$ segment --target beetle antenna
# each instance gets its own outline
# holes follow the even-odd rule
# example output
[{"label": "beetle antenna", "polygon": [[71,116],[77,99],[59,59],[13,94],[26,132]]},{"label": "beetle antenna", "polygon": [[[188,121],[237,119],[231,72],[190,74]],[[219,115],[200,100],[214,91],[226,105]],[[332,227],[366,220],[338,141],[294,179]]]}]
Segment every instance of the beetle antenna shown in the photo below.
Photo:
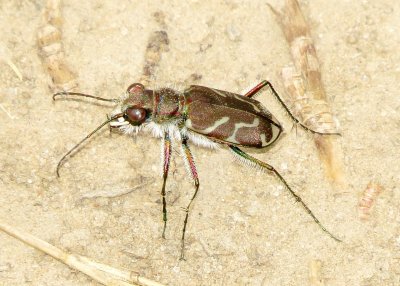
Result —
[{"label": "beetle antenna", "polygon": [[56,171],[57,177],[60,177],[59,170],[62,164],[69,155],[75,150],[83,143],[98,131],[103,127],[110,122],[123,116],[121,113],[117,114],[118,115],[113,116],[105,121],[101,124],[95,129],[91,132],[84,138],[72,148],[60,159],[57,165]]},{"label": "beetle antenna", "polygon": [[119,102],[119,99],[109,99],[95,96],[87,94],[74,92],[68,92],[62,91],[64,92],[59,92],[54,94],[53,96],[53,100],[55,100],[57,96],[64,95],[74,95],[78,96],[91,98],[94,99],[101,101],[112,102],[116,103]]}]

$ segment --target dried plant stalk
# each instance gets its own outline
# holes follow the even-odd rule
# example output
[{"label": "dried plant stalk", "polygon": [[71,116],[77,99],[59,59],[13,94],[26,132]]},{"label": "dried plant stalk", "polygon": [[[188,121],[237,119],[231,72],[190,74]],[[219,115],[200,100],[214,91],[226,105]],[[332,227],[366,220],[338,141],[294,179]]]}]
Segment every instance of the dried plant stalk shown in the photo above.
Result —
[{"label": "dried plant stalk", "polygon": [[370,182],[367,186],[359,200],[358,209],[359,218],[362,220],[367,220],[370,216],[371,209],[378,195],[383,191],[383,187],[379,184],[374,182]]},{"label": "dried plant stalk", "polygon": [[324,282],[322,278],[321,272],[322,266],[322,262],[319,260],[311,260],[309,264],[309,276],[310,286],[324,286]]},{"label": "dried plant stalk", "polygon": [[297,117],[302,117],[302,123],[320,132],[329,133],[338,133],[335,122],[327,102],[323,100],[314,99],[312,95],[307,94],[308,92],[306,89],[303,77],[299,74],[294,66],[289,66],[282,69],[282,77],[285,89],[292,99],[292,104],[291,108]]},{"label": "dried plant stalk", "polygon": [[[283,70],[282,75],[285,85],[288,94],[295,103],[294,111],[308,127],[317,131],[324,132],[338,132],[322,83],[319,63],[314,45],[306,22],[301,12],[298,2],[295,0],[286,0],[285,5],[281,12],[278,12],[271,7],[279,22],[287,40],[290,45],[291,52],[295,67],[290,67]],[[334,136],[324,136],[316,134],[314,137],[314,141],[317,147],[321,161],[323,161],[327,177],[336,184],[341,185],[345,184],[345,178],[343,169],[342,154],[340,147],[336,144]]]},{"label": "dried plant stalk", "polygon": [[139,82],[146,86],[148,85],[155,76],[155,72],[159,65],[161,61],[162,53],[169,51],[169,40],[167,32],[166,33],[167,26],[164,13],[160,11],[156,11],[152,16],[160,28],[160,31],[154,31],[150,36],[148,40],[144,56],[144,64],[141,76]]},{"label": "dried plant stalk", "polygon": [[150,280],[130,271],[122,270],[106,265],[95,262],[86,257],[68,253],[36,237],[0,221],[0,229],[11,236],[57,259],[70,267],[79,271],[87,275],[96,281],[104,285],[115,286],[144,285],[147,286],[163,286],[160,283]]},{"label": "dried plant stalk", "polygon": [[53,81],[51,87],[54,91],[67,91],[77,87],[76,77],[75,73],[69,68],[64,58],[64,52],[62,42],[61,27],[62,23],[61,10],[61,0],[47,0],[47,1],[43,15],[45,24],[38,30],[37,39],[39,50],[39,56],[41,57],[43,65]]},{"label": "dried plant stalk", "polygon": [[161,58],[163,52],[168,51],[168,47],[169,43],[168,34],[164,31],[154,31],[150,37],[146,48],[145,55],[145,61],[143,69],[142,75],[139,82],[146,86],[150,83],[150,79],[154,74],[156,69],[159,65]]}]

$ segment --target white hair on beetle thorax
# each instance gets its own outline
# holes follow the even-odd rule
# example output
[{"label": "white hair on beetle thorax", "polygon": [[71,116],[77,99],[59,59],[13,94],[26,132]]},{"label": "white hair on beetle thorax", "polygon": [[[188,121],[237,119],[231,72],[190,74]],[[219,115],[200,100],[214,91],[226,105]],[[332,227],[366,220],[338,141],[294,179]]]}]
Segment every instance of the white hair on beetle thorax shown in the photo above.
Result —
[{"label": "white hair on beetle thorax", "polygon": [[189,141],[193,142],[195,145],[206,148],[215,150],[220,148],[220,144],[217,143],[200,134],[195,133],[190,131],[185,128],[186,130],[186,136],[188,137]]},{"label": "white hair on beetle thorax", "polygon": [[165,123],[159,124],[161,123],[156,123],[152,121],[146,122],[143,125],[145,124],[144,131],[147,131],[152,134],[153,137],[159,138],[163,138],[166,132],[167,133],[168,133],[171,139],[180,140],[181,140],[180,132],[178,126],[180,123],[182,119],[178,118],[179,119],[174,119]]}]

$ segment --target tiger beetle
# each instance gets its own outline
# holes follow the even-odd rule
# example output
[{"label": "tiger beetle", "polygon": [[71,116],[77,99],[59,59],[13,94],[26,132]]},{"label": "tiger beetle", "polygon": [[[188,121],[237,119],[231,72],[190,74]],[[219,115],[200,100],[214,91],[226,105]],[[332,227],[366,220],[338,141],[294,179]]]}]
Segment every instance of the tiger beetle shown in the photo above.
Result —
[{"label": "tiger beetle", "polygon": [[116,128],[124,133],[134,135],[143,129],[152,132],[153,136],[161,138],[163,146],[162,153],[163,182],[161,192],[162,199],[163,225],[162,237],[165,238],[165,232],[167,224],[166,185],[170,163],[172,146],[172,140],[180,145],[182,154],[189,174],[194,184],[194,192],[189,203],[185,209],[186,214],[183,225],[181,240],[181,253],[180,258],[184,260],[185,237],[190,208],[199,190],[199,180],[193,156],[189,146],[189,142],[209,148],[225,145],[241,161],[250,166],[273,173],[307,212],[321,229],[337,242],[341,241],[326,229],[300,197],[296,194],[278,171],[272,166],[259,160],[243,151],[240,147],[253,148],[263,148],[269,146],[277,141],[283,130],[282,126],[274,116],[258,101],[252,98],[265,87],[269,88],[294,122],[307,131],[322,135],[341,135],[337,133],[324,133],[312,130],[300,122],[293,115],[275,90],[270,82],[264,80],[246,93],[242,95],[199,85],[193,85],[181,92],[175,90],[171,88],[162,88],[155,90],[146,89],[142,84],[136,83],[129,85],[122,99],[108,99],[82,93],[68,92],[61,92],[53,95],[53,99],[60,95],[73,95],[91,98],[102,101],[115,102],[118,106],[104,122],[89,134],[62,157],[57,166],[57,176],[64,160],[81,144],[108,123],[111,128]]}]

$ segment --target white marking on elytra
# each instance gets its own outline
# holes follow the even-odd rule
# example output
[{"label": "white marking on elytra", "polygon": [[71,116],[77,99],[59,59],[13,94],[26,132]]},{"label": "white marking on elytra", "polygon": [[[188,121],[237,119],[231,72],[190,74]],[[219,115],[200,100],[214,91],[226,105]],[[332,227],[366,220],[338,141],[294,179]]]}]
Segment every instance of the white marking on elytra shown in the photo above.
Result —
[{"label": "white marking on elytra", "polygon": [[266,141],[266,135],[264,133],[260,134],[260,139],[263,147],[267,146],[271,143],[269,142],[274,142],[281,132],[281,131],[278,127],[273,124],[271,124],[272,131],[272,136],[270,140],[268,141]]},{"label": "white marking on elytra", "polygon": [[[244,89],[243,89],[241,93],[240,93],[243,97],[259,83],[259,81],[254,81],[254,82]],[[272,118],[272,115],[270,111],[266,109],[263,105],[258,106],[258,109],[261,110],[262,113],[265,113],[266,116]],[[260,94],[261,90],[252,96],[252,98],[255,98]],[[277,122],[276,120],[273,121]]]},{"label": "white marking on elytra", "polygon": [[247,99],[249,98],[247,97],[246,97],[238,95],[234,95],[235,98],[241,101],[247,103],[245,104],[249,104],[253,107],[255,111],[260,112],[261,112],[260,108],[255,104]]},{"label": "white marking on elytra", "polygon": [[226,97],[226,94],[222,93],[219,91],[215,89],[211,88],[210,88],[212,91],[219,95],[223,97]]},{"label": "white marking on elytra", "polygon": [[[230,120],[230,118],[228,117],[223,117],[220,119],[215,121],[213,125],[202,130],[197,130],[203,134],[208,134],[212,132],[216,129],[223,124],[224,124]],[[196,130],[192,125],[191,119],[187,119],[185,123],[186,126],[191,129]]]},{"label": "white marking on elytra", "polygon": [[[253,103],[249,101],[245,98],[244,97],[239,95],[233,94],[233,96],[237,99],[246,103],[246,104],[250,104],[253,107],[255,111],[259,112],[261,111],[259,107]],[[217,90],[214,89],[210,89],[214,92],[221,96],[226,97],[226,94],[222,93]]]},{"label": "white marking on elytra", "polygon": [[227,141],[233,143],[239,144],[239,142],[235,139],[237,131],[241,128],[244,127],[257,127],[259,124],[259,118],[254,118],[254,119],[253,123],[247,124],[249,123],[238,122],[240,123],[235,123],[235,128],[231,136],[225,139],[225,141]]},{"label": "white marking on elytra", "polygon": [[267,146],[269,141],[267,143],[266,138],[266,136],[263,132],[261,135],[260,133],[260,137],[262,145],[263,146]]},{"label": "white marking on elytra", "polygon": [[272,124],[271,123],[272,129],[272,137],[270,141],[270,142],[274,142],[280,134],[282,131],[282,129],[278,128],[276,125]]}]

